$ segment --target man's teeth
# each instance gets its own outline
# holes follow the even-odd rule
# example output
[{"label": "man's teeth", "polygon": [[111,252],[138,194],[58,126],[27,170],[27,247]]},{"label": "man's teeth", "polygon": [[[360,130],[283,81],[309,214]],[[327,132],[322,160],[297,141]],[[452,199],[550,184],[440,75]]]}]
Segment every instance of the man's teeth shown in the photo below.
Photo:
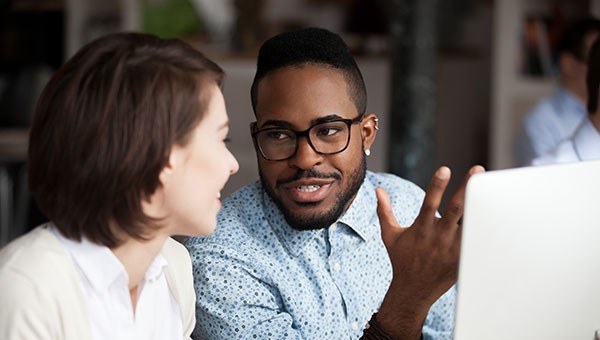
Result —
[{"label": "man's teeth", "polygon": [[322,186],[318,185],[308,185],[306,186],[301,186],[297,187],[297,190],[301,192],[314,192],[318,190]]}]

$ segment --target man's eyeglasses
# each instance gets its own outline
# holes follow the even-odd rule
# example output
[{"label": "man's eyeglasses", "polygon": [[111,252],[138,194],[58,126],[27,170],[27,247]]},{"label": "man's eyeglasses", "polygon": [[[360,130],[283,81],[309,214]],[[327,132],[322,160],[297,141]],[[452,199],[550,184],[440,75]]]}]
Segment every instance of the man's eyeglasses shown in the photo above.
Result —
[{"label": "man's eyeglasses", "polygon": [[[328,155],[339,153],[345,150],[349,144],[351,134],[350,131],[353,124],[361,122],[364,116],[362,114],[353,119],[339,119],[315,124],[303,131],[296,131],[286,128],[274,127],[252,132],[252,137],[258,147],[260,153],[265,160],[277,161],[289,159],[296,153],[298,145],[299,137],[306,136],[308,143],[317,154]],[[251,126],[252,131],[257,126],[255,121]]]}]

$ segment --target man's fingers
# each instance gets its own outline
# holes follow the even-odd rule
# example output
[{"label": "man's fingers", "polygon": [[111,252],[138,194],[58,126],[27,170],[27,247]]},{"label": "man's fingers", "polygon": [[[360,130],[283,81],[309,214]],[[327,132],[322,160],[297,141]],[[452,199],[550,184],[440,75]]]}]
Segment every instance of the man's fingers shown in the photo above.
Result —
[{"label": "man's fingers", "polygon": [[449,182],[451,175],[450,168],[443,166],[436,171],[427,188],[424,200],[418,218],[429,224],[433,223],[433,219],[435,218],[435,214],[438,210],[445,190]]},{"label": "man's fingers", "polygon": [[469,180],[474,174],[483,172],[486,170],[481,166],[477,165],[472,167],[464,177],[462,182],[460,186],[449,201],[445,211],[442,215],[442,220],[449,225],[456,225],[462,217],[464,212],[464,207],[466,186]]},{"label": "man's fingers", "polygon": [[380,221],[382,237],[383,241],[387,245],[396,238],[393,236],[403,232],[403,228],[401,228],[396,219],[393,213],[391,202],[389,197],[387,193],[384,189],[380,188],[376,188],[376,196],[378,201],[377,212]]}]

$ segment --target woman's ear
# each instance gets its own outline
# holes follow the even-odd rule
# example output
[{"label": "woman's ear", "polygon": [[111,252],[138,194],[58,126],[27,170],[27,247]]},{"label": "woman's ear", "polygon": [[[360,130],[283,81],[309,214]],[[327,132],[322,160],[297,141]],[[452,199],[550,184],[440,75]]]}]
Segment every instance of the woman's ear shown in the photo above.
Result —
[{"label": "woman's ear", "polygon": [[176,145],[171,148],[169,158],[167,162],[162,169],[159,175],[159,179],[162,185],[166,184],[170,179],[174,171],[179,167],[182,162],[184,158],[184,149]]},{"label": "woman's ear", "polygon": [[375,114],[371,113],[365,116],[361,124],[361,135],[363,140],[364,148],[366,149],[370,149],[375,140],[379,127],[379,120]]}]

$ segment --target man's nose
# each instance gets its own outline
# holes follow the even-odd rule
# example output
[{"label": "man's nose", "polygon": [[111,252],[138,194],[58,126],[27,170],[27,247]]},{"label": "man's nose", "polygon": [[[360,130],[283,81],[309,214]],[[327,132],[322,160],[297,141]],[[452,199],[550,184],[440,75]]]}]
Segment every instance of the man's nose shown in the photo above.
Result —
[{"label": "man's nose", "polygon": [[297,148],[295,153],[288,161],[289,165],[303,170],[307,170],[311,168],[316,165],[320,164],[323,160],[323,155],[316,152],[310,144],[307,136],[302,136],[297,140]]}]

